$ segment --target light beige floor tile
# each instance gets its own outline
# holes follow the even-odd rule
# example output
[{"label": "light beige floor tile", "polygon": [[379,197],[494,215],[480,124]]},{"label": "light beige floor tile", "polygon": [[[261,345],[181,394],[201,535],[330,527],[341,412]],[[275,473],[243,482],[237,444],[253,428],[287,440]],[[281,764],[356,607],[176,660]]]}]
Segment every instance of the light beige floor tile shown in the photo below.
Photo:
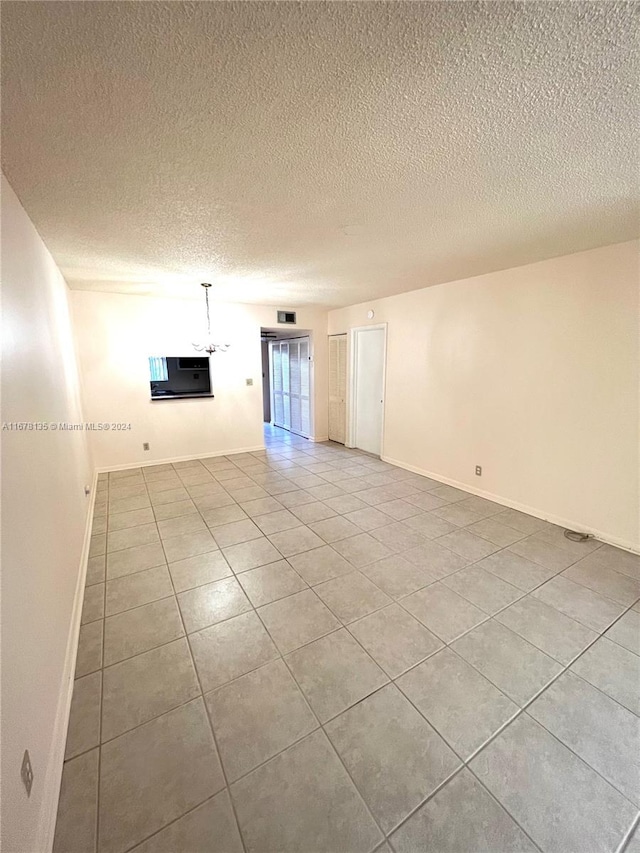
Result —
[{"label": "light beige floor tile", "polygon": [[106,573],[106,555],[100,555],[100,556],[88,558],[86,581],[86,586],[97,584],[105,581]]},{"label": "light beige floor tile", "polygon": [[229,505],[203,510],[202,516],[207,525],[211,528],[217,527],[239,521],[247,520],[247,515],[238,504],[233,503]]},{"label": "light beige floor tile", "polygon": [[552,851],[615,850],[623,835],[635,816],[636,808],[600,776],[527,715],[523,713],[471,762],[470,768],[501,803],[541,849]]},{"label": "light beige floor tile", "polygon": [[325,503],[320,501],[311,501],[313,502],[291,507],[291,513],[295,515],[302,523],[307,524],[333,517],[339,514]]},{"label": "light beige floor tile", "polygon": [[226,524],[213,528],[213,535],[220,548],[226,548],[262,537],[261,531],[251,519],[247,519]]},{"label": "light beige floor tile", "polygon": [[65,759],[69,759],[99,745],[100,739],[100,707],[102,692],[102,672],[98,671],[75,680],[73,690],[65,753]]},{"label": "light beige floor tile", "polygon": [[333,547],[356,568],[360,568],[364,566],[390,556],[392,552],[385,545],[378,541],[369,533],[361,533],[357,535],[334,543]]},{"label": "light beige floor tile", "polygon": [[384,513],[374,507],[364,506],[366,507],[346,514],[345,518],[353,523],[365,532],[370,532],[376,528],[384,526],[389,523],[389,517]]},{"label": "light beige floor tile", "polygon": [[402,556],[414,565],[426,571],[435,579],[441,579],[459,570],[467,565],[469,561],[447,548],[432,541],[426,540],[424,544],[404,552]]},{"label": "light beige floor tile", "polygon": [[507,606],[523,596],[523,591],[477,566],[473,565],[445,578],[441,582],[488,614],[493,614]]},{"label": "light beige floor tile", "polygon": [[267,538],[262,537],[224,548],[223,554],[234,572],[239,573],[281,560],[281,554]]},{"label": "light beige floor tile", "polygon": [[326,732],[336,748],[350,775],[384,832],[389,832],[397,825],[453,772],[461,765],[460,760],[426,721],[394,685],[390,684],[342,714],[326,725]]},{"label": "light beige floor tile", "polygon": [[[393,835],[391,840],[397,853],[414,853],[418,850],[433,851],[440,853],[512,853],[536,853],[537,849],[508,814],[467,769],[455,775],[439,792],[412,815]],[[464,813],[464,819],[459,818]]]},{"label": "light beige floor tile", "polygon": [[567,578],[586,587],[599,594],[627,606],[633,604],[640,596],[640,582],[603,565],[593,562],[591,555],[563,572],[563,577]]},{"label": "light beige floor tile", "polygon": [[188,558],[169,564],[169,570],[176,592],[180,592],[233,575],[231,569],[220,551],[212,551],[207,553]]},{"label": "light beige floor tile", "polygon": [[166,519],[175,518],[191,514],[196,514],[198,510],[194,502],[190,500],[184,500],[153,507],[153,514],[158,522]]},{"label": "light beige floor tile", "polygon": [[136,526],[109,533],[107,539],[107,551],[110,553],[138,546],[159,542],[158,529],[155,522]]},{"label": "light beige floor tile", "polygon": [[637,655],[640,655],[640,613],[634,610],[630,610],[609,629],[606,634],[607,638]]},{"label": "light beige floor tile", "polygon": [[110,513],[108,523],[109,531],[113,532],[126,529],[140,525],[148,524],[155,521],[153,510],[149,506],[147,508],[120,513]]},{"label": "light beige floor tile", "polygon": [[95,853],[97,840],[98,779],[99,749],[92,750],[64,763],[53,847],[53,853]]},{"label": "light beige floor tile", "polygon": [[330,546],[326,545],[291,557],[287,560],[308,584],[313,585],[353,571],[353,566],[348,562]]},{"label": "light beige floor tile", "polygon": [[604,631],[624,610],[624,605],[605,598],[586,587],[574,582],[564,575],[560,575],[551,579],[531,593],[535,597],[593,630],[600,632]]},{"label": "light beige floor tile", "polygon": [[453,650],[478,670],[504,693],[521,707],[529,701],[561,671],[562,667],[557,662],[505,627],[491,619],[484,623],[454,642],[452,646]]},{"label": "light beige floor tile", "polygon": [[307,588],[307,584],[290,566],[284,559],[240,574],[238,579],[254,607],[259,607],[288,596]]},{"label": "light beige floor tile", "polygon": [[209,710],[226,774],[230,783],[242,776],[318,727],[318,723],[283,661],[276,660],[206,695],[205,699]]},{"label": "light beige floor tile", "polygon": [[369,853],[383,837],[323,732],[316,732],[288,749],[232,786],[231,792],[248,853],[263,853],[267,851],[308,851],[311,838],[316,851],[348,851],[352,853]]},{"label": "light beige floor tile", "polygon": [[75,677],[76,679],[96,671],[102,667],[103,647],[103,622],[100,620],[80,626],[76,664]]},{"label": "light beige floor tile", "polygon": [[122,853],[222,789],[224,782],[202,698],[198,699],[155,719],[103,746],[100,773],[100,853]]},{"label": "light beige floor tile", "polygon": [[224,790],[134,848],[132,853],[243,853],[243,848],[228,792]]},{"label": "light beige floor tile", "polygon": [[287,656],[286,662],[319,720],[324,723],[356,703],[385,684],[388,680],[386,675],[344,628],[298,649]]},{"label": "light beige floor tile", "polygon": [[419,547],[425,543],[425,538],[415,530],[406,525],[402,521],[397,521],[371,531],[371,535],[394,553],[404,552],[412,548]]},{"label": "light beige floor tile", "polygon": [[481,537],[465,529],[458,529],[437,539],[437,543],[446,547],[468,560],[472,561],[476,561],[488,556],[498,550],[500,546],[494,544],[488,540]]},{"label": "light beige floor tile", "polygon": [[281,653],[284,654],[341,627],[340,623],[312,590],[305,590],[260,608],[258,613]]},{"label": "light beige floor tile", "polygon": [[180,501],[185,501],[189,499],[190,495],[184,487],[178,487],[150,494],[150,499],[152,507],[157,507],[166,504],[174,503]]},{"label": "light beige floor tile", "polygon": [[555,573],[508,550],[504,550],[495,553],[477,563],[477,566],[493,574],[525,592],[530,591],[549,580]]},{"label": "light beige floor tile", "polygon": [[377,505],[377,509],[381,511],[398,521],[402,521],[420,514],[424,511],[419,507],[401,498],[396,499]]},{"label": "light beige floor tile", "polygon": [[598,634],[536,598],[529,595],[524,597],[496,615],[495,619],[500,622],[561,663],[567,665],[592,642],[597,638]]},{"label": "light beige floor tile", "polygon": [[573,554],[564,549],[559,548],[533,536],[521,540],[510,546],[508,550],[534,562],[554,572],[559,572],[567,568],[579,559],[579,555]]},{"label": "light beige floor tile", "polygon": [[102,739],[103,743],[194,698],[200,691],[186,639],[182,638],[106,668],[104,674],[102,718]]},{"label": "light beige floor tile", "polygon": [[171,596],[173,592],[171,581],[166,565],[138,572],[108,581],[106,585],[106,615],[110,616],[150,602]]},{"label": "light beige floor tile", "polygon": [[278,657],[277,650],[262,624],[254,612],[248,612],[190,635],[189,639],[198,674],[204,691],[209,691],[250,671]]},{"label": "light beige floor tile", "polygon": [[152,544],[142,545],[111,553],[107,555],[107,579],[110,580],[140,571],[166,564],[165,556],[162,545],[158,542]]},{"label": "light beige floor tile", "polygon": [[162,545],[168,562],[174,562],[216,550],[219,548],[211,533],[206,528],[192,533],[187,533],[169,538],[163,540]]},{"label": "light beige floor tile", "polygon": [[259,516],[277,512],[283,509],[283,505],[273,497],[261,497],[240,502],[239,498],[237,497],[243,510],[249,517],[254,518]]},{"label": "light beige floor tile", "polygon": [[362,567],[361,571],[381,589],[392,598],[399,598],[405,596],[434,582],[434,578],[425,571],[410,563],[397,553],[385,559]]},{"label": "light beige floor tile", "polygon": [[348,625],[349,631],[387,674],[391,678],[395,678],[424,659],[442,646],[442,642],[427,630],[424,626],[398,605],[393,604]]},{"label": "light beige floor tile", "polygon": [[300,520],[292,513],[285,509],[264,515],[257,516],[254,520],[256,524],[266,536],[301,526]]},{"label": "light beige floor tile", "polygon": [[174,640],[184,635],[184,630],[176,602],[173,596],[125,611],[107,618],[104,625],[104,665],[108,666]]},{"label": "light beige floor tile", "polygon": [[469,526],[468,530],[472,533],[481,537],[493,543],[501,548],[507,547],[523,538],[526,535],[497,521],[494,517],[484,519]]},{"label": "light beige floor tile", "polygon": [[466,760],[518,711],[518,707],[479,672],[449,648],[441,650],[397,680],[398,686],[459,755]]},{"label": "light beige floor tile", "polygon": [[100,534],[93,535],[90,537],[89,558],[90,558],[106,554],[106,540],[107,538],[105,532]]},{"label": "light beige floor tile", "polygon": [[381,590],[367,577],[360,572],[353,572],[325,582],[315,587],[315,592],[341,621],[346,624],[392,603],[392,599]]},{"label": "light beige floor tile", "polygon": [[603,637],[584,653],[572,666],[572,671],[640,717],[640,657],[627,649]]},{"label": "light beige floor tile", "polygon": [[510,508],[495,516],[497,521],[526,534],[530,535],[548,526],[548,522]]},{"label": "light beige floor tile", "polygon": [[149,498],[146,494],[133,497],[117,499],[109,501],[108,508],[109,515],[114,514],[119,514],[151,507],[151,503]]},{"label": "light beige floor tile", "polygon": [[268,538],[284,557],[289,557],[324,545],[323,541],[320,537],[307,527],[303,526],[273,534]]},{"label": "light beige floor tile", "polygon": [[568,671],[549,687],[528,709],[528,713],[635,804],[640,806],[640,758],[638,754],[640,742],[640,718],[591,685]]},{"label": "light beige floor tile", "polygon": [[446,586],[441,582],[437,582],[414,593],[402,600],[402,605],[431,631],[448,644],[487,618],[487,614]]},{"label": "light beige floor tile", "polygon": [[157,526],[161,537],[164,540],[172,538],[176,536],[208,530],[201,516],[193,513],[189,514],[159,521]]},{"label": "light beige floor tile", "polygon": [[81,624],[83,625],[103,618],[104,612],[105,586],[104,582],[85,587],[83,606],[81,618]]},{"label": "light beige floor tile", "polygon": [[233,576],[183,592],[178,595],[178,600],[187,633],[191,633],[238,615],[251,609],[250,603],[237,580]]},{"label": "light beige floor tile", "polygon": [[[444,506],[437,507],[432,510],[433,514],[450,523],[458,527],[466,527],[481,520],[483,515],[457,503],[451,503]],[[431,493],[427,496],[431,498]]]},{"label": "light beige floor tile", "polygon": [[406,519],[405,523],[409,527],[415,530],[427,539],[434,539],[440,537],[457,529],[455,525],[429,512],[421,512],[420,514]]}]

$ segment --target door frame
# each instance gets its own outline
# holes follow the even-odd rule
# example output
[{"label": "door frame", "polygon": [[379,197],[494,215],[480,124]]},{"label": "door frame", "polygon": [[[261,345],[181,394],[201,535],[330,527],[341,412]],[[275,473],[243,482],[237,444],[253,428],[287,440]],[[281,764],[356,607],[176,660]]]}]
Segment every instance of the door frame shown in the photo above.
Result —
[{"label": "door frame", "polygon": [[380,453],[380,459],[383,455],[385,426],[386,394],[387,350],[387,323],[382,323],[350,328],[348,332],[348,378],[346,447],[355,448],[357,422],[356,411],[357,389],[357,336],[368,331],[379,330],[384,331],[383,366],[382,384],[383,404],[381,422]]},{"label": "door frame", "polygon": [[315,420],[314,403],[315,403],[314,394],[315,381],[314,372],[314,363],[313,335],[312,331],[308,331],[307,333],[271,341],[268,342],[269,364],[269,388],[271,411],[271,418],[270,425],[275,426],[274,418],[275,412],[273,378],[273,354],[272,344],[277,344],[297,342],[304,339],[308,339],[309,359],[309,421],[310,433],[307,435],[285,427],[279,427],[293,434],[309,440],[313,440]]}]

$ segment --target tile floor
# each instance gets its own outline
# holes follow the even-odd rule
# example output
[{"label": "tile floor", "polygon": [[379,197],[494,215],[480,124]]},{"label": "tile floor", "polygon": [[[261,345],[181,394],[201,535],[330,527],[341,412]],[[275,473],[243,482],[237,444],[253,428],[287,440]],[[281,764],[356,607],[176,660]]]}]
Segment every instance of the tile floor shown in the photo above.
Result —
[{"label": "tile floor", "polygon": [[640,832],[633,834],[640,806],[640,558],[595,541],[572,543],[553,525],[336,445],[310,443],[280,430],[268,429],[267,450],[100,475],[54,853],[282,853],[408,851],[462,853],[638,851]]}]

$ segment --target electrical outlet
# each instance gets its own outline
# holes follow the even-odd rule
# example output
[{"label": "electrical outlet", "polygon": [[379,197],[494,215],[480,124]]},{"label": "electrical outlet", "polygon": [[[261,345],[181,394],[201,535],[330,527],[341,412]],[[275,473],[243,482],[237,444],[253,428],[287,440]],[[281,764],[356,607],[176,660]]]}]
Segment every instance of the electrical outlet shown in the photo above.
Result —
[{"label": "electrical outlet", "polygon": [[253,386],[253,379],[251,378],[247,378],[246,381],[246,385],[249,386]]},{"label": "electrical outlet", "polygon": [[148,442],[144,442],[143,445],[143,451],[149,451],[150,449],[150,445]]},{"label": "electrical outlet", "polygon": [[27,793],[27,796],[30,796],[33,782],[33,773],[28,750],[25,750],[22,762],[21,771],[21,777]]},{"label": "electrical outlet", "polygon": [[477,476],[481,476],[482,474],[482,467],[479,465],[478,464],[475,468],[475,473]]}]

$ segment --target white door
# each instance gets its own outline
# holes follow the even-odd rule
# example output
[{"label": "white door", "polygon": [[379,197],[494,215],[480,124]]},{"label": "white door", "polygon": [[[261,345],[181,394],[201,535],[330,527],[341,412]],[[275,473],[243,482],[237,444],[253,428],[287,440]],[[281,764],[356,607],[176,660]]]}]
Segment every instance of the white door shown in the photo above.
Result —
[{"label": "white door", "polygon": [[358,448],[379,456],[381,452],[382,438],[384,379],[385,345],[386,332],[384,328],[354,329],[354,390],[353,399],[354,445]]},{"label": "white door", "polygon": [[347,376],[347,335],[337,335],[329,337],[329,440],[344,444],[346,439],[346,398]]},{"label": "white door", "polygon": [[273,424],[306,437],[310,436],[310,345],[309,338],[302,338],[297,340],[270,342],[271,357],[272,409]]}]

